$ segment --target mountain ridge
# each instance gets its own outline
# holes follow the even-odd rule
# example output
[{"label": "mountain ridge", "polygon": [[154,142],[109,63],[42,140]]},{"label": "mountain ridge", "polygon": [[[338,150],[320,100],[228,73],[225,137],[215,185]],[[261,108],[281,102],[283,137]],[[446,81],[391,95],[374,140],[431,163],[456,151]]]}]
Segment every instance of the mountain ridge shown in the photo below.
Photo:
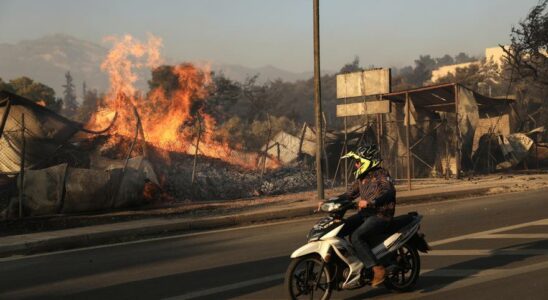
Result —
[{"label": "mountain ridge", "polygon": [[[65,72],[70,71],[73,77],[77,92],[77,97],[82,98],[82,83],[85,81],[88,88],[104,92],[108,91],[108,77],[100,68],[101,63],[108,52],[107,48],[99,44],[81,39],[65,34],[53,34],[34,39],[20,41],[16,43],[0,43],[0,78],[6,81],[22,76],[26,76],[50,86],[54,89],[58,97],[62,96]],[[270,65],[255,68],[234,64],[226,64],[218,62],[209,63],[212,71],[223,74],[230,79],[241,82],[250,77],[259,74],[258,83],[279,79],[291,82],[299,80],[306,80],[312,77],[313,72],[292,72]],[[139,89],[147,89],[146,81],[150,78],[150,70],[138,71],[140,79],[136,84]],[[177,60],[169,59],[170,63]]]}]

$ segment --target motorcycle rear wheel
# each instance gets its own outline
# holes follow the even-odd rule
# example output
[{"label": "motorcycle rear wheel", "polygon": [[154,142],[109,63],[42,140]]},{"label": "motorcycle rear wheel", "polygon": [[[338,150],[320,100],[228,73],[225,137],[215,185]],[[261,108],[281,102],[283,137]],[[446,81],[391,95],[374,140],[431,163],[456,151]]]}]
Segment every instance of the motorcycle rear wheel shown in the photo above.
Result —
[{"label": "motorcycle rear wheel", "polygon": [[391,274],[388,274],[384,282],[385,288],[399,292],[406,292],[412,290],[415,286],[420,274],[420,257],[417,250],[413,247],[407,244],[406,244],[396,251],[396,260],[400,269]]},{"label": "motorcycle rear wheel", "polygon": [[332,290],[331,284],[332,277],[327,264],[325,264],[322,270],[323,260],[318,255],[310,255],[292,259],[285,276],[285,288],[290,299],[314,299],[329,300]]}]

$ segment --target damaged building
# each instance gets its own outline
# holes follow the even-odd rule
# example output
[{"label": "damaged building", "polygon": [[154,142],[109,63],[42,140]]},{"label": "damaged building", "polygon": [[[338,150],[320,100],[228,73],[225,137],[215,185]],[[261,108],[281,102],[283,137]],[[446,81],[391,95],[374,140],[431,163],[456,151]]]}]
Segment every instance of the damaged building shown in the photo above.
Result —
[{"label": "damaged building", "polygon": [[144,185],[148,182],[159,183],[149,162],[141,157],[136,157],[123,161],[90,156],[88,149],[79,144],[78,134],[94,135],[103,133],[86,130],[82,124],[67,119],[32,101],[8,92],[0,91],[0,212],[3,218],[26,215],[40,215],[94,211],[138,205],[144,202]]},{"label": "damaged building", "polygon": [[[516,167],[533,151],[538,152],[537,136],[545,131],[543,126],[525,134],[516,132],[518,120],[513,107],[515,99],[487,97],[458,83],[441,84],[395,92],[390,91],[390,69],[376,69],[366,71],[337,75],[337,96],[343,104],[337,105],[337,116],[345,119],[359,118],[358,126],[337,131],[327,131],[324,138],[325,171],[334,182],[347,182],[353,169],[339,159],[345,152],[365,143],[378,144],[385,166],[395,178],[407,180],[410,188],[411,179],[434,177],[457,178],[465,174],[487,173]],[[285,164],[303,157],[315,157],[315,130],[305,125],[300,137],[281,131],[266,145],[270,156],[279,158]]]}]

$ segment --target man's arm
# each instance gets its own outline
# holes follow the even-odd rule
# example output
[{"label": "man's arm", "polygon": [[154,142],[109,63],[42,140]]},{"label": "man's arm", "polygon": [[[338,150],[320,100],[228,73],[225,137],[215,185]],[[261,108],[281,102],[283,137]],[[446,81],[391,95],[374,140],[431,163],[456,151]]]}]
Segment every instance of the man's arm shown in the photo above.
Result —
[{"label": "man's arm", "polygon": [[359,181],[357,180],[355,180],[351,186],[349,186],[346,192],[338,196],[339,198],[344,199],[353,200],[359,196],[360,195],[359,186]]}]

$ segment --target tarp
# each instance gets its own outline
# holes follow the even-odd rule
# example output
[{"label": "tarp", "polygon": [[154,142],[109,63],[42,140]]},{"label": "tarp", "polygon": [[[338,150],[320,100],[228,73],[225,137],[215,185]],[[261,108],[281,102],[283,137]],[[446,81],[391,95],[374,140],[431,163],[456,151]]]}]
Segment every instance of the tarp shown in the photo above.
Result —
[{"label": "tarp", "polygon": [[5,91],[0,91],[0,118],[4,115],[7,105],[7,101],[1,101],[8,99],[11,104],[11,107],[0,142],[0,172],[5,173],[19,173],[22,150],[22,115],[25,114],[25,135],[26,147],[25,164],[29,167],[37,166],[52,158],[55,152],[65,143],[78,131],[82,128],[82,124],[67,119],[46,108],[39,105],[29,100]]},{"label": "tarp", "polygon": [[460,141],[459,146],[460,146],[461,160],[462,167],[466,169],[472,167],[472,154],[474,137],[476,128],[479,122],[479,110],[475,95],[472,91],[457,85],[458,93],[458,123],[459,128],[457,137]]},{"label": "tarp", "polygon": [[24,189],[24,206],[29,215],[45,215],[58,213],[63,201],[63,191],[65,176],[67,169],[67,164],[63,164],[40,170],[29,170],[25,172]]},{"label": "tarp", "polygon": [[91,169],[71,168],[64,164],[38,170],[29,170],[25,171],[24,183],[23,204],[26,215],[44,215],[60,213],[74,213],[106,210],[116,208],[142,205],[144,200],[143,193],[145,182],[150,181],[157,182],[156,176],[148,161],[140,156],[130,160],[126,169],[116,166],[103,170]]}]

